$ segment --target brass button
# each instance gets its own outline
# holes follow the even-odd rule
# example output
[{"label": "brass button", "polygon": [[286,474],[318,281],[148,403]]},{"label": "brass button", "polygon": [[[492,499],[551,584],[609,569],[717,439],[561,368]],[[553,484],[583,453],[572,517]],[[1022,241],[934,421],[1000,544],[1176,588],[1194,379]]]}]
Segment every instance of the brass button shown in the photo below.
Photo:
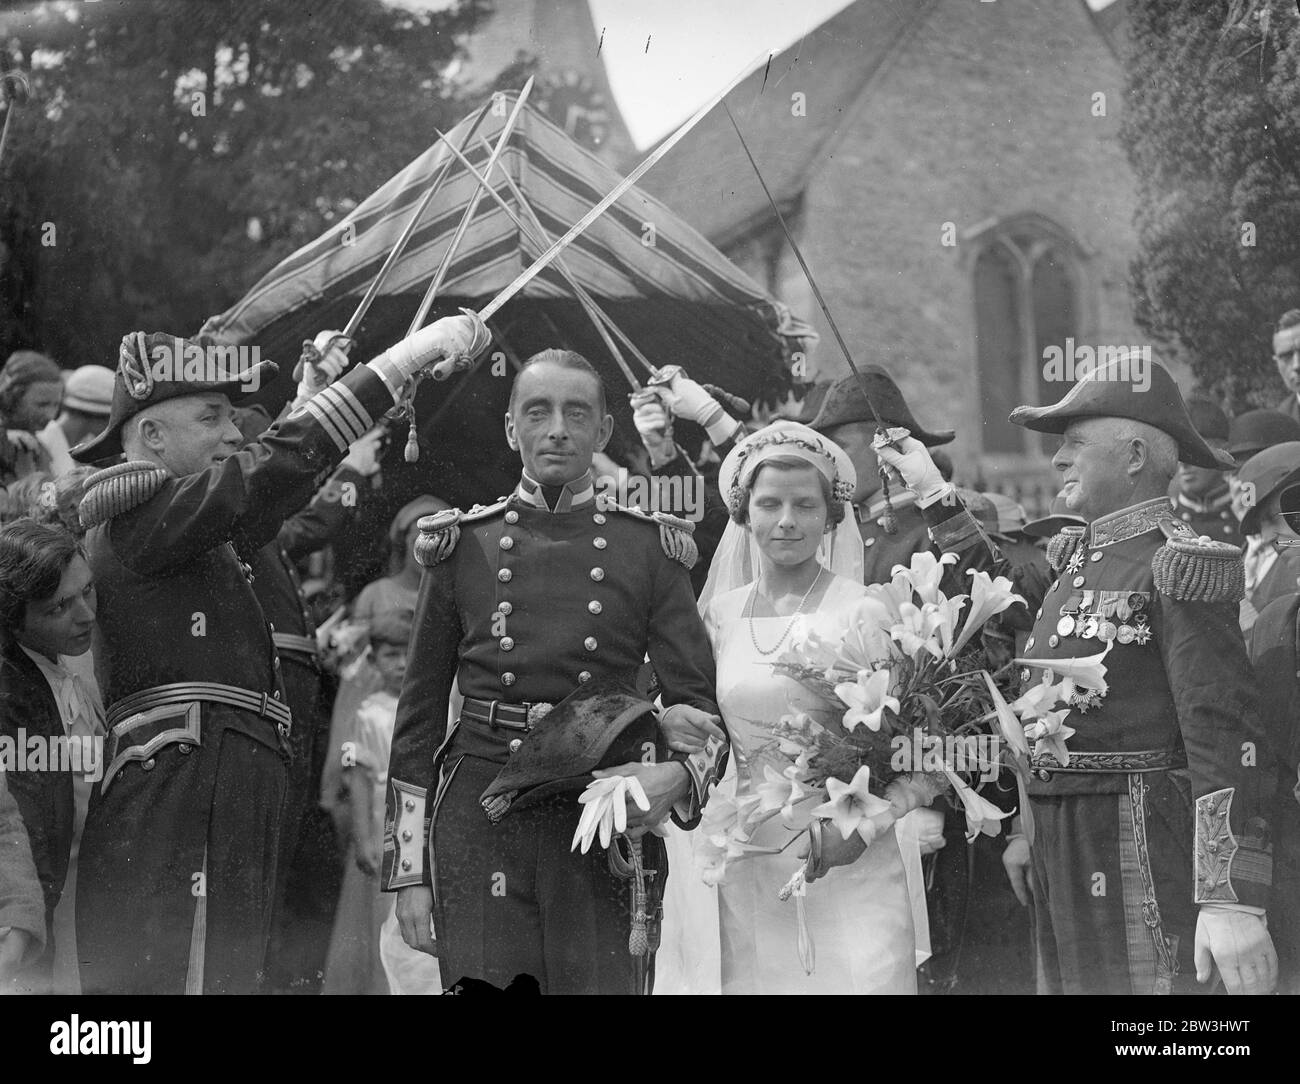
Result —
[{"label": "brass button", "polygon": [[1025,683],[1029,682],[1032,673],[1028,667],[1023,667],[1020,673],[1021,681]]},{"label": "brass button", "polygon": [[504,672],[501,676],[501,681],[503,685],[509,686],[514,684],[516,680],[516,676],[511,672]]},{"label": "brass button", "polygon": [[504,519],[506,523],[512,525],[518,522],[519,517],[517,511],[511,510],[506,512]]},{"label": "brass button", "polygon": [[584,641],[584,646],[587,651],[595,651],[598,645],[598,643],[595,637],[589,636]]},{"label": "brass button", "polygon": [[1026,642],[1026,650],[1032,649],[1035,642],[1035,638],[1031,636]]},{"label": "brass button", "polygon": [[408,871],[412,868],[412,864],[410,859],[403,859],[401,863],[401,867],[403,871]]},{"label": "brass button", "polygon": [[1048,643],[1050,648],[1056,648],[1059,644],[1059,635],[1053,634],[1049,638]]},{"label": "brass button", "polygon": [[1083,587],[1086,578],[1082,575],[1078,575],[1073,579],[1072,583],[1075,588]]},{"label": "brass button", "polygon": [[870,537],[864,540],[864,546],[869,548],[875,544],[877,540],[875,537]]},{"label": "brass button", "polygon": [[578,680],[582,685],[591,680],[592,674],[588,671],[581,671],[578,676]]},{"label": "brass button", "polygon": [[509,536],[503,536],[499,541],[499,545],[502,550],[509,550],[513,548],[514,542],[513,538]]},{"label": "brass button", "polygon": [[596,525],[604,525],[607,521],[607,517],[601,513],[597,513],[593,516],[593,520]]},{"label": "brass button", "polygon": [[413,833],[408,828],[401,833],[401,838],[403,842],[410,842],[413,837]]},{"label": "brass button", "polygon": [[590,576],[593,581],[599,582],[603,580],[605,575],[603,568],[599,567],[595,567],[591,569]]},{"label": "brass button", "polygon": [[499,612],[505,615],[511,614],[513,609],[512,603],[502,600],[504,601],[499,602],[497,608]]},{"label": "brass button", "polygon": [[601,550],[605,549],[607,545],[607,541],[604,537],[598,536],[593,539],[593,545],[596,549]]},{"label": "brass button", "polygon": [[503,583],[510,582],[513,575],[512,570],[508,568],[503,568],[498,571],[497,576],[498,580]]},{"label": "brass button", "polygon": [[1105,554],[1099,550],[1091,553],[1090,559],[1092,562],[1096,562],[1102,560]]},{"label": "brass button", "polygon": [[508,744],[508,749],[510,753],[514,753],[521,747],[522,743],[521,739],[516,738],[511,740]]},{"label": "brass button", "polygon": [[273,668],[278,670],[281,665],[281,661],[277,654],[273,659]]},{"label": "brass button", "polygon": [[591,614],[596,615],[602,614],[603,606],[599,600],[591,600],[588,604],[588,609]]},{"label": "brass button", "polygon": [[1037,611],[1035,616],[1036,620],[1042,617],[1042,607],[1039,607]]},{"label": "brass button", "polygon": [[274,634],[275,630],[275,626],[270,622],[268,622],[267,625],[269,631]]},{"label": "brass button", "polygon": [[413,799],[408,798],[404,803],[404,807],[407,812],[413,812],[417,808]]},{"label": "brass button", "polygon": [[144,760],[141,766],[143,771],[152,771],[156,765],[156,760],[152,757]]},{"label": "brass button", "polygon": [[178,746],[178,751],[183,755],[188,755],[192,752],[193,746],[188,743],[180,743]]},{"label": "brass button", "polygon": [[1050,781],[1052,775],[1051,771],[1044,769],[1039,769],[1036,773],[1039,780],[1045,782]]},{"label": "brass button", "polygon": [[281,697],[281,692],[277,689],[272,694],[272,698],[279,700]]},{"label": "brass button", "polygon": [[501,651],[510,651],[515,647],[515,642],[511,636],[505,636],[500,639],[499,644]]}]

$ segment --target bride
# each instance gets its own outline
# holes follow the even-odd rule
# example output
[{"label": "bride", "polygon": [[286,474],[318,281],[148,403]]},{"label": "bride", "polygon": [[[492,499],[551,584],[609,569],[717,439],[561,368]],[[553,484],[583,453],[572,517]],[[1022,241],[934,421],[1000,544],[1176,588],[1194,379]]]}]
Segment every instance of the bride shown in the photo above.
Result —
[{"label": "bride", "polygon": [[[855,832],[845,841],[834,828],[822,833],[821,855],[801,900],[780,901],[777,894],[801,864],[808,837],[792,842],[808,828],[810,803],[795,807],[792,825],[774,817],[757,828],[749,843],[765,849],[729,863],[722,884],[706,886],[692,858],[695,833],[671,830],[662,945],[657,957],[655,993],[916,993],[917,942],[929,946],[918,846],[901,821],[866,846]],[[764,782],[764,746],[772,744],[772,725],[799,706],[800,687],[771,668],[806,622],[824,633],[843,629],[848,611],[862,596],[862,543],[847,500],[855,488],[856,474],[847,454],[827,438],[795,422],[776,422],[738,442],[723,463],[718,480],[731,517],[700,602],[717,664],[717,700],[731,739],[732,763],[721,786],[743,799]],[[798,948],[801,920],[815,948],[815,964],[808,970]],[[915,804],[903,786],[893,785],[889,796],[900,814]]]}]

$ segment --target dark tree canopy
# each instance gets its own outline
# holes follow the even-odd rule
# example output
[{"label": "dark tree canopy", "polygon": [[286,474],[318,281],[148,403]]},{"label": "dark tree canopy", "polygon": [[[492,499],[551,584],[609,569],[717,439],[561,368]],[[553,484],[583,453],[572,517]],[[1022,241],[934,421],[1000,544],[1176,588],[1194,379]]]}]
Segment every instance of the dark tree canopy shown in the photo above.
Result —
[{"label": "dark tree canopy", "polygon": [[195,333],[206,317],[227,307],[276,262],[337,220],[459,119],[466,107],[444,76],[461,36],[489,11],[483,0],[466,0],[443,12],[413,12],[376,0],[115,0],[94,4],[5,5],[0,11],[0,67],[28,73],[31,102],[16,111],[0,171],[0,358],[19,346],[39,347],[67,365],[114,361],[120,336],[133,328]]},{"label": "dark tree canopy", "polygon": [[1300,17],[1292,0],[1127,0],[1130,43],[1124,140],[1139,182],[1138,253],[1130,270],[1137,320],[1156,342],[1185,356],[1202,386],[1225,394],[1235,408],[1273,405],[1284,393],[1271,360],[1271,331],[1279,314],[1300,305]]}]

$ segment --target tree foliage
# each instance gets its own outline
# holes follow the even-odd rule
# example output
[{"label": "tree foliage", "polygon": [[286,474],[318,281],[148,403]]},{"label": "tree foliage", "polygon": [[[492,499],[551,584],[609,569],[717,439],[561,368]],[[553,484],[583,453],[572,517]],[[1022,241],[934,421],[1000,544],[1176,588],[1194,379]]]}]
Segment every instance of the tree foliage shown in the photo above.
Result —
[{"label": "tree foliage", "polygon": [[276,262],[326,228],[433,141],[435,127],[449,129],[467,108],[446,76],[459,39],[489,12],[484,0],[465,0],[443,12],[414,12],[377,0],[134,0],[128,3],[25,5],[0,14],[0,65],[28,72],[32,101],[16,111],[0,172],[0,356],[21,345],[43,348],[67,365],[114,360],[120,335],[134,328],[195,333],[206,317],[227,307]]},{"label": "tree foliage", "polygon": [[1128,106],[1123,135],[1139,183],[1138,252],[1131,269],[1137,321],[1153,338],[1186,358],[1201,385],[1225,394],[1236,408],[1272,404],[1284,393],[1271,360],[1271,331],[1279,314],[1300,304],[1300,16],[1291,0],[1129,0]]}]

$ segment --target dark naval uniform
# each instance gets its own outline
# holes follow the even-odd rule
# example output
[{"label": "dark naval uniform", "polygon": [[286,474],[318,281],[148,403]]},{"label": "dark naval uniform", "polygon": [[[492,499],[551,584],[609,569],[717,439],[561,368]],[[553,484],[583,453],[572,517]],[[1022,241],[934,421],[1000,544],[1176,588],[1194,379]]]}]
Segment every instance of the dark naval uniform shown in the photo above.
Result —
[{"label": "dark naval uniform", "polygon": [[[1213,903],[1264,907],[1270,884],[1270,848],[1262,801],[1267,789],[1257,696],[1237,621],[1243,581],[1240,554],[1232,545],[1202,541],[1171,514],[1168,499],[1158,498],[1060,532],[1048,547],[1057,578],[1045,598],[1025,653],[1035,661],[1093,656],[1106,649],[1106,694],[1078,694],[1066,723],[1077,731],[1068,741],[1069,766],[1050,756],[1034,756],[1030,795],[1036,830],[1033,859],[1040,993],[1152,993],[1196,990],[1192,954],[1198,904]],[[1040,668],[1025,667],[1021,680],[1037,684]]]},{"label": "dark naval uniform", "polygon": [[[544,725],[544,711],[593,678],[634,678],[648,653],[667,705],[685,703],[715,715],[713,656],[684,567],[695,557],[687,528],[595,499],[590,476],[563,487],[552,508],[527,475],[510,497],[489,507],[426,519],[416,553],[425,565],[406,680],[400,699],[389,766],[383,885],[388,891],[415,885],[433,886],[442,978],[448,986],[467,976],[505,987],[518,974],[532,975],[548,993],[633,993],[635,982],[629,945],[630,885],[612,876],[605,851],[596,846],[585,856],[569,849],[581,810],[574,794],[560,795],[490,823],[479,799],[531,725]],[[692,820],[717,775],[722,749],[689,759],[693,790],[685,819]],[[466,699],[461,716],[442,750],[448,701],[454,680]]]},{"label": "dark naval uniform", "polygon": [[1225,489],[1221,494],[1206,501],[1199,501],[1176,492],[1170,499],[1175,517],[1185,524],[1198,536],[1205,536],[1217,541],[1227,541],[1241,548],[1244,544],[1237,519],[1231,508],[1231,493]]},{"label": "dark naval uniform", "polygon": [[[303,965],[284,959],[294,922],[283,910],[290,872],[296,867],[303,827],[318,774],[319,745],[327,739],[328,711],[322,705],[323,672],[318,659],[315,623],[306,602],[294,562],[326,546],[339,531],[357,503],[340,500],[341,486],[350,484],[355,492],[362,479],[356,472],[345,468],[314,497],[310,505],[285,522],[274,539],[248,555],[253,588],[272,632],[272,640],[279,658],[285,698],[294,720],[289,739],[291,757],[288,789],[282,819],[274,906],[276,917],[267,971],[291,971],[278,977],[289,982],[302,978]],[[320,937],[320,958],[308,974],[324,966],[324,939]]]},{"label": "dark naval uniform", "polygon": [[310,500],[318,474],[336,462],[393,401],[386,383],[367,367],[358,367],[234,456],[194,476],[172,477],[149,463],[125,463],[92,476],[81,509],[99,599],[99,626],[106,648],[108,723],[105,775],[93,795],[81,849],[77,920],[83,983],[86,992],[252,992],[263,960],[275,879],[278,827],[285,795],[290,719],[271,631],[236,548],[251,553],[275,538],[286,517]]}]

